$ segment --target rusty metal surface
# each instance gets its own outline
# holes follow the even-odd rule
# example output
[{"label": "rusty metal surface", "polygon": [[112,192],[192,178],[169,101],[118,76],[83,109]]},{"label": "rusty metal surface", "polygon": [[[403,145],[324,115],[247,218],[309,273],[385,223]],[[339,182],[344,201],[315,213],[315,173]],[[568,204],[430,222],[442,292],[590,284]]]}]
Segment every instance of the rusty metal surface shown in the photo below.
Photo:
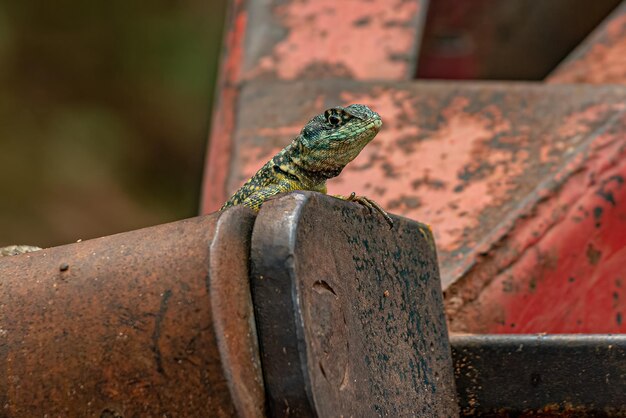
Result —
[{"label": "rusty metal surface", "polygon": [[492,79],[541,80],[618,4],[620,0],[556,0],[533,2],[522,0],[430,0],[417,74],[418,78],[457,79]]},{"label": "rusty metal surface", "polygon": [[598,84],[605,83],[626,84],[626,1],[622,1],[621,5],[561,64],[557,68],[548,78],[547,82],[566,83],[591,83]]},{"label": "rusty metal surface", "polygon": [[17,256],[0,258],[0,362],[4,370],[0,377],[0,400],[4,417],[163,417],[168,416],[263,417],[264,397],[248,281],[248,262],[249,243],[254,215],[244,207],[225,212]]},{"label": "rusty metal surface", "polygon": [[408,80],[414,76],[423,23],[427,7],[427,0],[351,0],[344,1],[324,0],[268,0],[260,1],[234,0],[231,4],[225,35],[221,74],[206,161],[201,212],[208,213],[218,210],[228,197],[227,176],[232,158],[233,135],[239,110],[238,89],[242,83],[257,79],[279,79],[283,80],[340,77],[360,79]]},{"label": "rusty metal surface", "polygon": [[518,218],[503,241],[484,254],[483,260],[447,290],[446,304],[451,329],[460,332],[487,333],[533,333],[537,332],[560,333],[626,333],[626,272],[624,265],[626,254],[626,113],[622,110],[611,117],[604,115],[605,122],[593,131],[570,158],[563,159],[561,167],[538,192],[542,199],[533,204],[527,216]]},{"label": "rusty metal surface", "polygon": [[410,79],[414,74],[421,37],[421,29],[427,5],[427,0],[267,0],[249,2],[248,9],[250,17],[244,62],[244,75],[245,79],[260,78],[271,78],[288,80],[307,78],[347,77],[353,79],[378,79],[397,80]]},{"label": "rusty metal surface", "polygon": [[[274,154],[294,137],[311,115],[328,106],[355,102],[369,105],[383,116],[382,131],[337,178],[329,182],[329,194],[348,194],[353,191],[373,198],[389,211],[430,224],[435,235],[441,262],[442,282],[447,286],[481,263],[488,252],[510,233],[519,218],[530,214],[551,189],[567,181],[576,170],[574,165],[594,143],[601,149],[603,131],[611,121],[623,116],[626,99],[626,89],[621,87],[547,86],[531,83],[502,84],[498,83],[453,84],[445,83],[365,83],[327,80],[318,82],[295,83],[250,83],[242,90],[241,101],[247,105],[240,111],[227,190],[232,192]],[[511,248],[510,256],[517,256],[522,248]]]},{"label": "rusty metal surface", "polygon": [[626,417],[626,335],[620,335],[457,335],[452,335],[451,342],[457,387],[463,416],[519,417]]},{"label": "rusty metal surface", "polygon": [[265,203],[256,220],[252,241],[252,288],[270,416],[327,417],[413,416],[428,417],[458,416],[451,361],[433,238],[427,226],[396,216],[393,231],[381,217],[371,214],[362,206],[310,192],[296,192]]}]

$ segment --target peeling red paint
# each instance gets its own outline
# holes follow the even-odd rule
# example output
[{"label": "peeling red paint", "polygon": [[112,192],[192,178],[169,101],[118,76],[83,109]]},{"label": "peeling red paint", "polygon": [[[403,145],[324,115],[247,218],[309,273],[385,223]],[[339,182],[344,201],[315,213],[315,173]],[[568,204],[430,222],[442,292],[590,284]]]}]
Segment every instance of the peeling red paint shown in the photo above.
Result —
[{"label": "peeling red paint", "polygon": [[[374,199],[391,212],[432,224],[438,247],[452,330],[478,332],[624,332],[626,274],[622,268],[626,215],[622,201],[626,189],[618,179],[625,178],[624,156],[626,89],[621,87],[548,85],[509,83],[472,84],[400,82],[414,75],[426,0],[365,1],[295,0],[256,2],[237,1],[228,37],[205,180],[203,211],[217,210],[229,194],[294,137],[311,116],[330,106],[358,102],[370,105],[382,115],[384,123],[381,133],[329,186],[329,194],[362,193]],[[479,2],[490,22],[477,25],[477,9],[463,5],[453,10],[438,3],[440,20],[428,34],[461,48],[450,56],[446,48],[425,55],[427,64],[444,65],[444,70],[462,76],[497,73],[497,66],[524,49],[523,31],[507,2]],[[547,81],[554,83],[626,83],[626,5],[626,1]],[[496,23],[512,19],[513,47],[493,53],[506,37],[497,39]],[[559,28],[562,38],[574,36],[577,29]],[[549,20],[555,9],[547,6],[538,14]],[[551,47],[532,57],[542,60]],[[561,10],[570,6],[560,1]],[[419,74],[429,73],[428,65]]]},{"label": "peeling red paint", "polygon": [[[246,73],[247,78],[265,77],[269,76],[281,79],[297,79],[309,75],[314,77],[343,76],[358,79],[408,79],[413,74],[420,37],[419,28],[425,6],[421,0],[366,1],[362,0],[293,0],[282,3],[275,0],[270,8],[276,24],[284,30],[284,36],[264,51],[250,51],[254,59]],[[267,33],[259,28],[265,27],[271,22],[261,20],[257,32]],[[251,45],[261,43],[254,41]]]},{"label": "peeling red paint", "polygon": [[533,206],[532,214],[526,218],[521,218],[501,246],[490,255],[486,268],[477,268],[466,275],[463,281],[448,291],[448,311],[452,329],[456,331],[484,333],[569,333],[573,332],[594,333],[626,333],[626,324],[622,319],[626,310],[626,287],[622,288],[626,272],[624,261],[626,257],[626,148],[626,114],[622,111],[603,132],[594,138],[560,173],[564,181],[559,189],[547,194],[548,198]]},{"label": "peeling red paint", "polygon": [[622,2],[621,6],[616,9],[596,31],[563,62],[546,81],[557,83],[618,83],[622,84],[626,83],[626,2]]},{"label": "peeling red paint", "polygon": [[[498,166],[509,158],[508,153],[490,149],[486,144],[494,135],[498,135],[510,128],[505,120],[491,120],[483,114],[469,114],[463,110],[469,103],[469,99],[462,96],[455,97],[440,113],[442,120],[436,131],[424,133],[415,125],[397,126],[398,112],[393,110],[393,103],[411,103],[406,91],[398,91],[376,97],[345,94],[343,98],[346,103],[361,102],[371,103],[374,109],[385,115],[390,115],[386,135],[381,135],[380,146],[367,149],[337,178],[329,181],[329,193],[346,194],[356,191],[376,197],[390,211],[435,225],[438,247],[444,251],[454,251],[462,245],[463,232],[478,226],[480,213],[488,207],[496,204],[505,197],[507,185],[502,182],[503,168]],[[476,172],[480,160],[486,161],[496,167],[490,178],[461,186],[459,171],[465,169]],[[410,153],[398,148],[398,141],[421,133],[427,137],[411,146]],[[374,164],[365,171],[360,167],[384,154],[391,157]],[[393,189],[393,193],[377,193],[376,187],[382,188]],[[393,176],[389,172],[389,164],[393,165]],[[462,194],[454,190],[459,187],[463,187]],[[419,205],[410,203],[418,201]]]},{"label": "peeling red paint", "polygon": [[[559,171],[564,161],[578,158],[580,147],[599,135],[607,121],[620,115],[626,96],[624,89],[560,86],[544,87],[538,84],[483,84],[456,86],[445,83],[352,83],[324,81],[291,84],[277,83],[250,83],[243,89],[241,100],[248,104],[240,115],[231,175],[228,183],[229,191],[233,191],[294,137],[311,116],[328,106],[358,102],[370,105],[383,116],[383,130],[336,179],[329,181],[329,194],[346,194],[353,192],[367,195],[392,212],[431,224],[438,243],[444,284],[452,283],[481,261],[481,254],[486,253],[510,231],[519,216],[526,216],[536,202],[550,195],[541,191],[544,186],[560,180]],[[283,109],[278,115],[271,109]],[[292,96],[293,102],[285,103]]]}]

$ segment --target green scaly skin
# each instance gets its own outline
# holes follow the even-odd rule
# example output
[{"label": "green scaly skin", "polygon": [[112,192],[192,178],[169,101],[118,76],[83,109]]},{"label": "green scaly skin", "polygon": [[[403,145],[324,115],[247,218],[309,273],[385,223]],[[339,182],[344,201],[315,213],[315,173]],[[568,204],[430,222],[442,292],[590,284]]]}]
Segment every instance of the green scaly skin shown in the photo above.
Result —
[{"label": "green scaly skin", "polygon": [[[379,115],[364,105],[353,104],[346,107],[334,107],[310,120],[295,139],[268,162],[251,178],[222,206],[221,210],[237,205],[244,205],[258,211],[265,201],[278,194],[298,190],[306,190],[327,193],[326,181],[339,175],[345,166],[356,157],[365,146],[377,135],[383,123]],[[345,200],[359,202],[371,210],[375,210],[383,215],[389,224],[393,224],[391,219],[383,209],[373,201],[363,196],[353,194],[349,196],[335,196]]]}]

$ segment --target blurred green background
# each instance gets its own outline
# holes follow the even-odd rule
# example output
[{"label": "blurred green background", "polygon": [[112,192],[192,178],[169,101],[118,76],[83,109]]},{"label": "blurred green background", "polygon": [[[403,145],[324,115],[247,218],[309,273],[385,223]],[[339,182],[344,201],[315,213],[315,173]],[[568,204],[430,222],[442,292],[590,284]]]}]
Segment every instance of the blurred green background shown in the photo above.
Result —
[{"label": "blurred green background", "polygon": [[23,243],[47,247],[195,216],[198,210],[203,164],[226,5],[226,0],[201,0],[133,2],[118,0],[103,2],[63,0],[55,2],[0,2],[0,246]]}]

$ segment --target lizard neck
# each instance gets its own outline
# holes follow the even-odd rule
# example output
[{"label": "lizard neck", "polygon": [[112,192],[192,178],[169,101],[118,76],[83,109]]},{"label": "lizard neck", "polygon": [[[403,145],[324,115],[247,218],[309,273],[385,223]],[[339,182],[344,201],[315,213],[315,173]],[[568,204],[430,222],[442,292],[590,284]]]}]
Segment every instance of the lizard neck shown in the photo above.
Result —
[{"label": "lizard neck", "polygon": [[319,172],[310,170],[303,166],[301,155],[298,149],[298,145],[294,141],[271,159],[271,170],[277,172],[290,179],[304,189],[309,189],[319,185],[325,182],[327,178],[324,174]]},{"label": "lizard neck", "polygon": [[289,149],[286,155],[290,162],[289,166],[293,167],[297,172],[299,177],[305,178],[315,184],[321,183],[340,174],[344,166],[339,167],[328,164],[328,160],[319,161],[313,157],[308,149],[296,138],[285,150]]}]

